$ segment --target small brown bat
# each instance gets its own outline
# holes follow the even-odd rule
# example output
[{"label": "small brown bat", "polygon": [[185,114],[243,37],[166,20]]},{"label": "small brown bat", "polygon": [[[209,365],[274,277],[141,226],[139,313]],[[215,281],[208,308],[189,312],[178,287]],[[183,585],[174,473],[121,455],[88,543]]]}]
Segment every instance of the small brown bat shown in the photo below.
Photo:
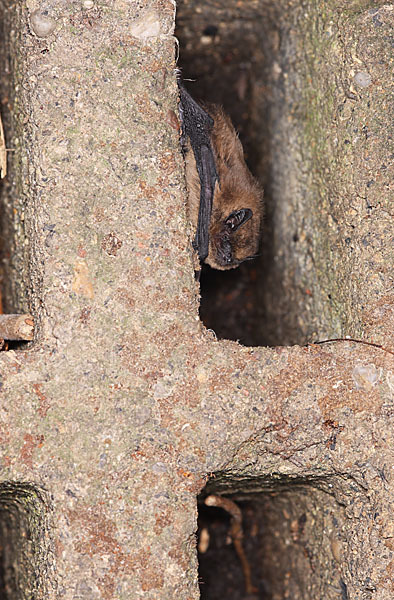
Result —
[{"label": "small brown bat", "polygon": [[185,155],[189,215],[196,233],[193,245],[197,252],[201,261],[216,269],[223,270],[234,268],[244,261],[255,257],[259,243],[263,207],[262,202],[263,192],[247,167],[244,159],[243,148],[230,119],[219,105],[199,105],[189,94],[178,79],[180,94],[180,110],[182,125],[182,134],[181,141]]}]

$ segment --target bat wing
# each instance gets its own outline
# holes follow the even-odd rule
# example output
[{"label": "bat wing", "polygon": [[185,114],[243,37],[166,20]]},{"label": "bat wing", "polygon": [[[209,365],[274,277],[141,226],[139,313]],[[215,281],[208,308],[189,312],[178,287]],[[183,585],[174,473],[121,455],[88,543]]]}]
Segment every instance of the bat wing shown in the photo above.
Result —
[{"label": "bat wing", "polygon": [[178,80],[180,95],[180,111],[182,123],[182,136],[181,141],[184,146],[188,136],[193,151],[200,180],[200,199],[197,230],[193,246],[198,252],[201,263],[208,257],[209,246],[209,230],[215,185],[219,180],[216,169],[215,160],[212,148],[210,135],[214,122],[210,116],[189,94],[183,86],[182,82]]}]

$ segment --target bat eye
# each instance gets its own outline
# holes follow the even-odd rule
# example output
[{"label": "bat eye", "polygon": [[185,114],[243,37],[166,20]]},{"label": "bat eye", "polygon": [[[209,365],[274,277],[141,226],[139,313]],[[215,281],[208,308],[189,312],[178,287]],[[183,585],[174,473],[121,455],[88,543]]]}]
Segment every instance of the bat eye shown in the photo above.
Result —
[{"label": "bat eye", "polygon": [[245,208],[235,211],[228,216],[225,222],[228,228],[231,232],[235,232],[238,228],[249,220],[253,215],[252,209]]}]

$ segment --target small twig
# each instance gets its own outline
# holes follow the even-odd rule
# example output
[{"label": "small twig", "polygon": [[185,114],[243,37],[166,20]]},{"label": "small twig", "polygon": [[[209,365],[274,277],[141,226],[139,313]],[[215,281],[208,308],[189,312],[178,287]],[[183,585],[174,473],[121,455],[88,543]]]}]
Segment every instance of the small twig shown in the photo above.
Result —
[{"label": "small twig", "polygon": [[241,510],[237,504],[228,498],[214,495],[209,495],[205,500],[205,504],[208,506],[214,506],[222,508],[231,515],[231,519],[230,534],[236,551],[240,560],[245,582],[245,590],[247,595],[255,595],[259,591],[252,585],[251,576],[251,570],[250,565],[246,557],[242,542],[243,538],[242,519],[242,514]]},{"label": "small twig", "polygon": [[352,342],[366,345],[374,347],[382,350],[393,355],[394,355],[394,351],[390,350],[379,344],[362,340],[351,338],[331,338],[333,339],[321,340],[323,341],[318,341],[308,344],[308,346],[313,345],[319,345],[327,343],[336,342]]},{"label": "small twig", "polygon": [[21,314],[4,314],[0,316],[0,339],[16,341],[30,341],[33,339],[34,327],[34,321],[31,315],[27,314],[19,315]]}]

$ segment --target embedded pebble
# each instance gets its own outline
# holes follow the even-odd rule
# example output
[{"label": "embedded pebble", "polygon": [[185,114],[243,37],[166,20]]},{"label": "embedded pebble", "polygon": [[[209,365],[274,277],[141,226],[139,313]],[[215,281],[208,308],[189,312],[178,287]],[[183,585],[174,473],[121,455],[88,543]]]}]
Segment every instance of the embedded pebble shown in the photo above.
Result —
[{"label": "embedded pebble", "polygon": [[357,86],[361,88],[365,88],[372,84],[372,79],[370,75],[366,72],[360,71],[361,72],[357,72],[354,76],[354,82]]},{"label": "embedded pebble", "polygon": [[338,564],[341,564],[342,546],[341,541],[334,537],[332,537],[330,541],[332,554],[334,558]]},{"label": "embedded pebble", "polygon": [[159,399],[165,399],[173,394],[173,385],[171,379],[164,377],[156,383],[153,389],[153,396],[156,400]]},{"label": "embedded pebble", "polygon": [[83,3],[83,8],[87,10],[92,9],[94,5],[94,1],[92,0],[84,0]]},{"label": "embedded pebble", "polygon": [[43,38],[49,36],[54,30],[56,26],[56,21],[48,15],[48,11],[35,10],[30,17],[30,25],[33,32],[39,37]]},{"label": "embedded pebble", "polygon": [[156,11],[149,11],[145,12],[143,16],[133,22],[130,26],[130,32],[133,36],[141,39],[145,39],[159,36],[161,32],[161,24],[158,15]]},{"label": "embedded pebble", "polygon": [[354,367],[352,374],[356,389],[360,389],[369,390],[378,383],[380,373],[378,369],[373,364],[365,365],[359,364]]}]

